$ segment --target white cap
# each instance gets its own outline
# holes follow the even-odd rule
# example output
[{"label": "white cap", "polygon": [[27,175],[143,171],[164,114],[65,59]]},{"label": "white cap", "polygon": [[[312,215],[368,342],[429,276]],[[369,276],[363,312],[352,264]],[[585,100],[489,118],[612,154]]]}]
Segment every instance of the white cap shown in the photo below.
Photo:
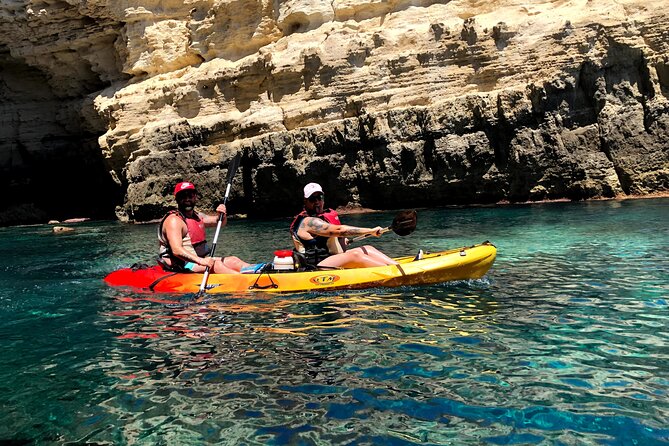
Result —
[{"label": "white cap", "polygon": [[323,191],[320,185],[316,183],[308,183],[304,188],[304,198],[308,198],[312,195],[317,192],[323,193]]}]

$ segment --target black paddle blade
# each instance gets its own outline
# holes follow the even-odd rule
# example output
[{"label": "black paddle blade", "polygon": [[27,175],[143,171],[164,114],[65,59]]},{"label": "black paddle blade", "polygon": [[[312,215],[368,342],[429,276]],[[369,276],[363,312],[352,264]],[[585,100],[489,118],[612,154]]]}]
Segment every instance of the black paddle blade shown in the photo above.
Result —
[{"label": "black paddle blade", "polygon": [[240,163],[241,156],[241,152],[237,152],[237,153],[233,159],[231,160],[228,168],[228,172],[227,183],[232,183],[232,179],[234,178],[235,174]]},{"label": "black paddle blade", "polygon": [[417,221],[417,214],[415,210],[400,211],[395,217],[390,227],[397,235],[401,236],[405,236],[411,234],[415,230]]}]

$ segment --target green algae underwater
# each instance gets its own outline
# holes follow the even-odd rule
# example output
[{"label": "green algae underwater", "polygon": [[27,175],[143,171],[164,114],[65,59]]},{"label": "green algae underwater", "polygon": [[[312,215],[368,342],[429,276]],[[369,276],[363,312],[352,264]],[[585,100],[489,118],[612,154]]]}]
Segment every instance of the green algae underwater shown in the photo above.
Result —
[{"label": "green algae underwater", "polygon": [[[489,274],[481,280],[427,286],[345,292],[208,296],[201,303],[188,296],[144,293],[105,286],[102,278],[112,270],[139,262],[152,263],[157,249],[155,225],[136,226],[110,222],[88,222],[76,225],[72,233],[53,234],[49,226],[0,228],[0,444],[122,444],[426,445],[591,444],[596,445],[669,444],[669,228],[669,198],[641,200],[580,202],[419,210],[418,229],[407,238],[389,234],[371,242],[388,254],[398,255],[470,245],[490,239],[498,248],[498,257]],[[273,250],[290,247],[286,220],[262,221],[231,221],[221,233],[217,252],[259,262],[271,260]],[[386,226],[393,213],[346,215],[342,221],[355,225]]]}]

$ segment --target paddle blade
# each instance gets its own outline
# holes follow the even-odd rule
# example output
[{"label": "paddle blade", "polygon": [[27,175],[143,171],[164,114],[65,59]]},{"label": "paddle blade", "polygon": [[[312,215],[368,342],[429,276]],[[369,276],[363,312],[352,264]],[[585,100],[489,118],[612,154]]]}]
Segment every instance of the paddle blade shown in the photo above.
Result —
[{"label": "paddle blade", "polygon": [[[228,169],[228,173],[227,182],[224,197],[223,203],[226,204],[232,187],[232,182],[238,167],[240,163],[241,156],[241,152],[237,152],[237,153],[230,162]],[[218,220],[222,219],[221,215]]]},{"label": "paddle blade", "polygon": [[411,234],[415,230],[417,222],[417,214],[415,210],[400,211],[395,217],[390,227],[397,235],[401,236],[405,236]]},{"label": "paddle blade", "polygon": [[228,169],[227,183],[229,184],[233,182],[232,181],[234,177],[240,163],[241,157],[241,152],[237,152],[237,153],[230,162]]}]

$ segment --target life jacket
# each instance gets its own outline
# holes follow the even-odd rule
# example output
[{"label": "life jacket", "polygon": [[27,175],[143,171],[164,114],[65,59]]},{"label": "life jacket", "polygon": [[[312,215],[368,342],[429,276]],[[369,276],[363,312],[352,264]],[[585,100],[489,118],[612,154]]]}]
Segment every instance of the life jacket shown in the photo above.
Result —
[{"label": "life jacket", "polygon": [[199,257],[204,257],[209,254],[209,249],[206,243],[206,234],[204,222],[199,217],[197,213],[194,213],[193,217],[187,217],[178,210],[172,210],[163,217],[158,225],[157,232],[160,247],[159,252],[159,263],[165,264],[160,260],[169,256],[173,265],[177,267],[185,265],[186,262],[174,255],[168,241],[163,235],[162,231],[164,222],[170,215],[177,215],[187,224],[187,233],[182,240],[183,247],[190,253]]},{"label": "life jacket", "polygon": [[[290,231],[291,237],[294,243],[294,250],[304,255],[307,265],[315,267],[318,263],[331,255],[337,254],[345,251],[345,244],[342,238],[316,236],[312,239],[302,239],[297,233],[300,225],[303,219],[311,216],[304,210],[295,216],[290,226]],[[313,215],[313,217],[319,218],[331,224],[341,225],[338,214],[335,210],[327,208],[320,214]]]}]

